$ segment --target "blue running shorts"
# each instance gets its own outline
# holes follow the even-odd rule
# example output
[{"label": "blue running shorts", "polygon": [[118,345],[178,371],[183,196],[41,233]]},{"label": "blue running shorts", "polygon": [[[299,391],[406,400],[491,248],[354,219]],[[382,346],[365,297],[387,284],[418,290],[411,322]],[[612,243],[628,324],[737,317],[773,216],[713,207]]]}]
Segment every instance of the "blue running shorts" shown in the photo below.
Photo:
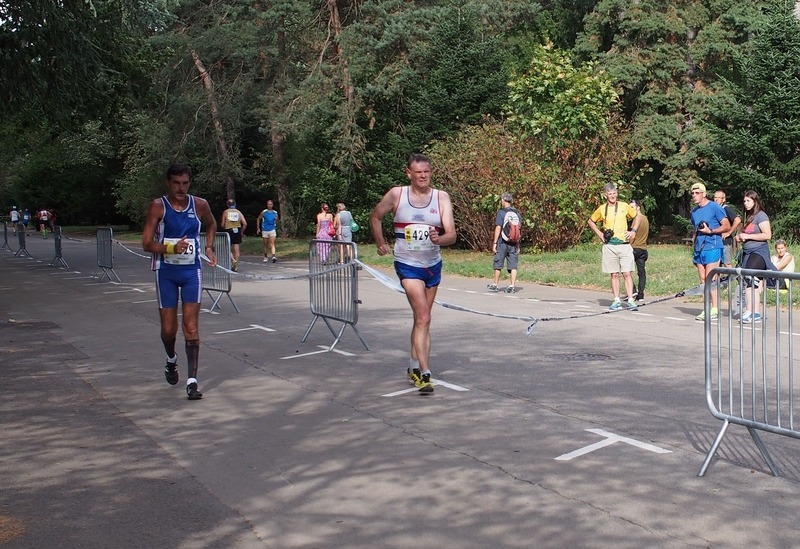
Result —
[{"label": "blue running shorts", "polygon": [[202,295],[202,269],[189,268],[187,269],[158,269],[156,272],[156,287],[159,305],[160,309],[177,307],[179,290],[182,303],[200,303]]},{"label": "blue running shorts", "polygon": [[394,263],[396,274],[401,281],[405,279],[415,279],[422,280],[425,284],[426,288],[434,287],[439,285],[441,281],[442,263],[441,259],[438,263],[430,267],[418,267],[412,266],[396,261]]},{"label": "blue running shorts", "polygon": [[699,250],[694,252],[693,263],[701,265],[707,265],[721,262],[723,257],[723,248],[713,248],[715,249]]}]

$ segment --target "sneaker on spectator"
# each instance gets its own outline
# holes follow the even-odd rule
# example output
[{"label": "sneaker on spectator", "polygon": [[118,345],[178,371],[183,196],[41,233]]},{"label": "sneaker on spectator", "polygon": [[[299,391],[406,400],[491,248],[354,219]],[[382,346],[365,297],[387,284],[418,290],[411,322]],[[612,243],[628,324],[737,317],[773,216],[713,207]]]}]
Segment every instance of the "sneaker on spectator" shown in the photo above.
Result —
[{"label": "sneaker on spectator", "polygon": [[492,283],[490,284],[488,284],[487,287],[488,291],[495,292],[499,291],[498,287],[496,284]]},{"label": "sneaker on spectator", "polygon": [[627,309],[633,311],[637,311],[638,307],[633,297],[631,297],[631,298],[627,300]]},{"label": "sneaker on spectator", "polygon": [[515,291],[515,287],[513,286],[509,286],[505,289],[505,293],[509,294],[513,294]]},{"label": "sneaker on spectator", "polygon": [[705,310],[702,310],[695,318],[696,321],[700,321],[701,322],[705,321]]},{"label": "sneaker on spectator", "polygon": [[620,299],[615,299],[612,303],[609,308],[609,310],[614,311],[619,310],[623,307],[622,306]]}]

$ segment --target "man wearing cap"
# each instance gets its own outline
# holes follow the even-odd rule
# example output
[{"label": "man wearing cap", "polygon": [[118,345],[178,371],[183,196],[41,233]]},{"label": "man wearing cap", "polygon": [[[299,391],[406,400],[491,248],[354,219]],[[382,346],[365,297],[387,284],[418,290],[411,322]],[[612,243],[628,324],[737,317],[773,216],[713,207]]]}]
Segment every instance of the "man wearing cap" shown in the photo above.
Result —
[{"label": "man wearing cap", "polygon": [[[639,220],[636,210],[627,203],[618,201],[618,194],[616,186],[612,183],[604,185],[604,195],[606,199],[606,204],[599,206],[593,213],[588,221],[589,226],[602,242],[602,271],[611,275],[611,283],[614,299],[609,309],[613,311],[622,309],[619,274],[622,273],[627,294],[627,310],[638,310],[633,293],[633,285],[632,272],[634,268],[634,257],[631,242],[636,235],[639,228]],[[598,227],[598,223],[603,223],[603,232]],[[628,220],[631,220],[631,226],[628,230]]]},{"label": "man wearing cap", "polygon": [[20,222],[20,218],[19,213],[16,206],[12,206],[12,209],[10,213],[10,219],[13,229],[14,236],[17,231],[17,226]]},{"label": "man wearing cap", "polygon": [[[695,231],[694,257],[693,261],[697,268],[700,281],[704,284],[711,271],[719,266],[723,258],[723,239],[722,235],[730,231],[730,223],[724,209],[716,203],[708,199],[705,185],[701,183],[696,183],[691,186],[691,194],[692,200],[695,205],[691,212],[691,218]],[[710,320],[718,318],[717,298],[716,291],[711,291],[711,303]],[[695,317],[697,321],[705,321],[705,310]]]}]

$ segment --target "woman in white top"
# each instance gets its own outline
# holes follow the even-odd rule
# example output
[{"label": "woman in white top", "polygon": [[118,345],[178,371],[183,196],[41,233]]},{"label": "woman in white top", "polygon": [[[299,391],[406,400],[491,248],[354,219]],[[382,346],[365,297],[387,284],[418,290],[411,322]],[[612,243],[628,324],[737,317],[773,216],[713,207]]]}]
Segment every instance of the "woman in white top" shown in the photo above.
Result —
[{"label": "woman in white top", "polygon": [[771,257],[773,263],[778,270],[786,272],[795,272],[795,263],[793,255],[788,252],[786,242],[782,239],[778,239],[775,244],[776,254]]}]

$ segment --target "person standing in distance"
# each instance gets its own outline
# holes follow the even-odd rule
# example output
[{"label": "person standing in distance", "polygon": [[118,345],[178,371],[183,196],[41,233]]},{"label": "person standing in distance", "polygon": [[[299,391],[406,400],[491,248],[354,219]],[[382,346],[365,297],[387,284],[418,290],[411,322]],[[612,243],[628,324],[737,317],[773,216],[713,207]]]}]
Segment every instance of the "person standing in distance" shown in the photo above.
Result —
[{"label": "person standing in distance", "polygon": [[[336,204],[337,212],[334,218],[334,227],[336,231],[336,240],[340,242],[353,242],[353,235],[351,225],[353,221],[352,213],[348,211],[345,204],[340,202]],[[339,247],[339,263],[349,262],[353,259],[350,255],[351,248],[341,245]]]},{"label": "person standing in distance", "polygon": [[391,250],[384,237],[381,224],[382,218],[390,212],[394,212],[393,227],[396,241],[393,252],[395,269],[413,313],[410,359],[406,375],[422,393],[432,393],[434,389],[431,379],[430,362],[431,341],[430,328],[432,308],[441,279],[442,261],[440,246],[452,245],[457,240],[451,199],[448,193],[431,187],[432,168],[429,158],[421,153],[410,154],[405,171],[411,185],[394,187],[387,192],[370,214],[370,227],[379,255],[388,254]]},{"label": "person standing in distance", "polygon": [[279,218],[278,212],[273,209],[273,200],[267,200],[266,207],[259,215],[257,221],[257,235],[259,232],[262,236],[262,244],[264,257],[263,262],[268,262],[268,245],[271,252],[272,258],[272,263],[277,263],[275,244],[277,232],[276,233],[277,222]]},{"label": "person standing in distance", "polygon": [[638,280],[634,285],[633,293],[636,301],[643,302],[645,298],[646,276],[646,263],[649,256],[647,248],[647,244],[649,233],[649,220],[641,210],[642,204],[641,199],[632,199],[630,205],[636,210],[639,221],[638,228],[635,236],[631,244],[632,246]]},{"label": "person standing in distance", "polygon": [[720,189],[714,192],[714,202],[718,204],[725,212],[730,225],[730,229],[722,234],[723,242],[723,263],[725,267],[732,268],[735,257],[733,252],[734,242],[734,236],[742,221],[741,216],[733,207],[726,203],[726,193]]},{"label": "person standing in distance", "polygon": [[187,396],[189,400],[197,400],[202,398],[197,379],[200,341],[199,334],[199,315],[202,292],[202,274],[200,253],[198,249],[201,224],[205,227],[208,244],[204,251],[212,267],[217,265],[214,246],[217,226],[207,200],[189,194],[191,171],[189,166],[182,164],[171,164],[167,170],[166,177],[167,194],[152,201],[148,209],[142,237],[142,248],[153,255],[151,269],[155,271],[161,330],[161,339],[167,355],[167,363],[164,371],[167,382],[171,385],[178,384],[177,357],[175,349],[178,326],[177,304],[179,292],[182,304],[182,324],[187,362]]},{"label": "person standing in distance", "polygon": [[[741,243],[743,252],[742,263],[743,268],[748,269],[777,271],[777,267],[773,263],[769,253],[769,242],[772,236],[771,223],[769,218],[764,210],[758,194],[751,189],[744,192],[743,202],[745,217],[742,230],[735,238]],[[763,280],[755,277],[746,276],[744,281],[747,289],[747,298],[745,304],[745,309],[741,316],[741,322],[746,323],[760,322],[763,318],[760,313],[762,285]]]},{"label": "person standing in distance", "polygon": [[[627,203],[618,201],[618,193],[616,187],[613,183],[609,183],[604,186],[604,195],[606,199],[606,204],[598,207],[593,213],[588,221],[588,225],[603,242],[602,253],[602,272],[610,274],[612,291],[614,295],[614,299],[609,309],[613,311],[621,309],[619,272],[622,272],[628,298],[626,307],[630,310],[638,310],[633,293],[633,286],[632,273],[634,266],[633,250],[630,241],[637,235],[639,219],[635,209]],[[605,230],[601,232],[597,225],[601,221]],[[631,227],[628,231],[628,219],[632,220]]]},{"label": "person standing in distance", "polygon": [[516,215],[518,221],[522,219],[518,211],[512,207],[513,201],[513,197],[510,193],[506,192],[501,195],[501,207],[496,216],[494,232],[493,253],[494,251],[493,264],[494,274],[493,283],[488,285],[488,290],[494,292],[499,291],[498,286],[500,279],[501,273],[504,263],[507,265],[507,269],[510,275],[510,284],[505,291],[507,293],[514,293],[517,274],[518,262],[520,247],[519,242],[507,242],[502,233],[504,225],[506,221],[506,215],[510,212]]},{"label": "person standing in distance", "polygon": [[238,271],[238,267],[240,254],[240,248],[247,225],[245,217],[236,207],[235,200],[229,199],[226,204],[228,208],[221,214],[221,221],[220,225],[224,231],[229,234],[231,246],[232,268],[234,272]]},{"label": "person standing in distance", "polygon": [[[695,240],[693,261],[698,271],[700,282],[704,284],[713,269],[719,267],[723,257],[723,242],[722,235],[730,231],[730,225],[725,210],[716,203],[708,199],[705,185],[701,183],[696,183],[691,186],[691,194],[692,200],[695,205],[691,212],[691,218],[695,231]],[[718,319],[717,296],[717,291],[711,291],[710,320]],[[705,310],[694,318],[699,321],[705,321]]]}]

